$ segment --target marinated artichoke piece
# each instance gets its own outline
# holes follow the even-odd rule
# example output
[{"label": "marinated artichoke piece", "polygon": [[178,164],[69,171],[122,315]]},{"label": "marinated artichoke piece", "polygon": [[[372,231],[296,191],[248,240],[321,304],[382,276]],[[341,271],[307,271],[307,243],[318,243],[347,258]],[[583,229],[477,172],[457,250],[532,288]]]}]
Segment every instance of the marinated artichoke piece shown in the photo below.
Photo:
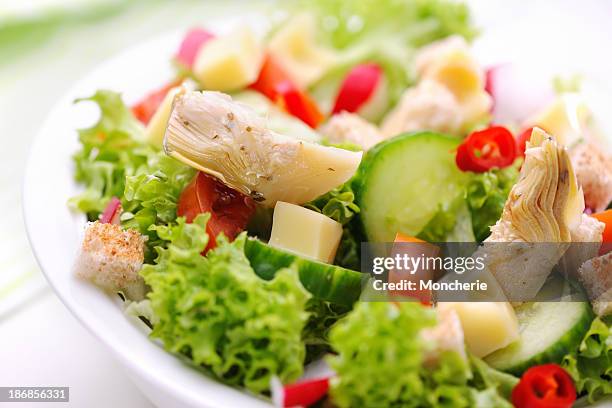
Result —
[{"label": "marinated artichoke piece", "polygon": [[[581,226],[584,201],[582,191],[579,187],[566,149],[557,143],[554,138],[536,127],[528,143],[524,162],[517,184],[512,188],[499,221],[491,229],[492,233],[480,250],[486,253],[487,259],[486,266],[499,283],[509,300],[515,302],[531,300],[540,290],[553,268],[557,264],[568,248],[572,239],[572,234]],[[507,245],[498,245],[499,241],[511,243]]]},{"label": "marinated artichoke piece", "polygon": [[566,149],[558,144],[554,138],[539,128],[535,128],[528,143],[523,166],[517,183],[512,189],[506,202],[501,218],[491,229],[491,235],[486,241],[499,242],[521,241],[526,242],[571,242],[571,231],[579,226],[584,208],[584,197],[582,191],[578,186],[572,165]]},{"label": "marinated artichoke piece", "polygon": [[360,162],[362,153],[314,144],[277,133],[269,129],[265,118],[259,115],[249,106],[233,101],[229,95],[211,91],[195,92],[183,91],[175,97],[164,140],[164,149],[167,154],[193,167],[216,177],[227,185],[251,197],[266,207],[273,207],[278,200],[298,204],[308,202],[347,181],[355,172]]}]

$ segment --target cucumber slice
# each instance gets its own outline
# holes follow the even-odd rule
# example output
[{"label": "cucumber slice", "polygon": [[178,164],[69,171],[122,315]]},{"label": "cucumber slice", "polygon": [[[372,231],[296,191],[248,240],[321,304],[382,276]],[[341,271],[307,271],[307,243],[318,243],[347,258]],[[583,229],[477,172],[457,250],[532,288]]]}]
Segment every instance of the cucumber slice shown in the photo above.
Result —
[{"label": "cucumber slice", "polygon": [[520,339],[503,349],[496,351],[484,359],[491,367],[516,375],[520,375],[531,366],[549,363],[559,363],[565,354],[577,348],[590,326],[593,319],[592,311],[588,302],[536,302],[524,304],[516,308],[516,313],[519,323]]},{"label": "cucumber slice", "polygon": [[342,305],[351,306],[360,297],[363,274],[337,266],[310,260],[280,249],[272,247],[257,239],[249,238],[245,244],[245,254],[257,275],[266,280],[272,279],[278,270],[290,266],[296,261],[300,280],[306,290],[319,299]]},{"label": "cucumber slice", "polygon": [[379,144],[369,151],[362,160],[353,184],[356,195],[356,200],[361,209],[361,220],[364,231],[369,241],[376,242],[391,242],[398,231],[415,237],[440,208],[445,208],[461,194],[469,176],[456,167],[454,151],[460,143],[460,139],[432,132],[418,132],[400,135]]}]

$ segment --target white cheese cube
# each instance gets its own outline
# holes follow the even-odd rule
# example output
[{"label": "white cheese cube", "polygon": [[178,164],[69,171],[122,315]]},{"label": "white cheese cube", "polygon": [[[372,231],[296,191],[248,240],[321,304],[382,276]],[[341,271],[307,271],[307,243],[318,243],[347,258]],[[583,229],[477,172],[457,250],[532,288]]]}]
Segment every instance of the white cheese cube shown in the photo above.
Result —
[{"label": "white cheese cube", "polygon": [[295,253],[302,256],[326,263],[331,263],[335,256],[342,233],[342,228],[341,224],[319,213],[294,204],[278,201],[275,206],[272,230],[269,245]]},{"label": "white cheese cube", "polygon": [[197,54],[193,70],[194,76],[202,85],[205,89],[226,92],[240,89],[252,83],[257,79],[263,60],[263,50],[254,33],[249,28],[242,28],[228,35],[211,39]]},{"label": "white cheese cube", "polygon": [[519,339],[519,329],[517,317],[511,305],[507,302],[440,302],[437,306],[440,311],[448,309],[452,309],[458,314],[463,330],[467,349],[477,357],[483,357],[497,350],[505,347],[511,343]]}]

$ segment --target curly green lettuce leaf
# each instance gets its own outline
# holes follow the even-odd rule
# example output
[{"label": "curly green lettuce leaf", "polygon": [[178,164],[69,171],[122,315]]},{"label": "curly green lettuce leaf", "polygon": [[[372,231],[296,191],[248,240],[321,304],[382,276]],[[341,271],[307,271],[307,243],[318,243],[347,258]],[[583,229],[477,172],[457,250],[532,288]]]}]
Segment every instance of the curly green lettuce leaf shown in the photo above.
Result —
[{"label": "curly green lettuce leaf", "polygon": [[328,362],[338,375],[331,383],[331,395],[333,403],[339,407],[374,406],[397,407],[512,407],[505,397],[518,379],[493,370],[481,361],[469,360],[455,351],[444,351],[438,354],[434,362],[429,358],[437,345],[424,341],[419,331],[436,324],[436,315],[434,310],[413,302],[363,302],[357,304],[352,312],[333,326],[329,336],[332,346],[338,354],[328,358]]},{"label": "curly green lettuce leaf", "polygon": [[355,196],[349,182],[344,184],[333,189],[327,193],[304,205],[307,208],[320,213],[344,225],[348,224],[354,216],[360,212],[359,206],[354,202]]},{"label": "curly green lettuce leaf", "polygon": [[303,205],[304,207],[323,214],[343,225],[343,232],[338,250],[334,260],[334,264],[353,270],[360,270],[360,241],[357,237],[355,221],[360,211],[359,207],[355,202],[355,196],[350,181]]},{"label": "curly green lettuce leaf", "polygon": [[471,221],[471,217],[466,202],[462,196],[460,196],[449,204],[443,206],[441,205],[436,213],[433,217],[425,226],[422,231],[418,234],[418,238],[430,242],[474,242],[475,238]]},{"label": "curly green lettuce leaf", "polygon": [[143,128],[122,101],[119,94],[111,91],[100,90],[90,97],[76,100],[76,102],[89,101],[96,103],[100,110],[100,117],[97,123],[89,128],[79,130],[79,140],[82,148],[73,157],[75,165],[75,180],[85,185],[85,190],[69,200],[69,205],[87,214],[90,219],[95,219],[113,196],[122,197],[124,189],[126,177],[137,173],[139,168],[146,165],[150,157],[155,154],[155,149],[139,141],[142,136]]},{"label": "curly green lettuce leaf", "polygon": [[158,152],[149,157],[146,164],[140,167],[135,174],[126,176],[124,193],[121,197],[124,211],[121,217],[122,227],[134,229],[147,236],[145,259],[150,264],[155,256],[154,247],[165,246],[165,241],[158,236],[157,231],[152,225],[167,225],[173,223],[177,217],[177,204],[181,193],[196,174],[195,170],[168,156],[162,152]]},{"label": "curly green lettuce leaf", "polygon": [[512,391],[519,381],[519,379],[510,374],[499,371],[491,367],[482,360],[470,354],[469,359],[473,374],[473,376],[469,383],[473,388],[473,398],[476,407],[480,407],[484,408],[489,407],[512,408],[512,404],[510,403]]},{"label": "curly green lettuce leaf", "polygon": [[588,402],[592,403],[604,397],[612,394],[612,327],[599,318],[595,318],[589,330],[585,335],[580,345],[577,350],[565,356],[561,365],[567,370],[574,380],[578,394],[586,394]]},{"label": "curly green lettuce leaf", "polygon": [[243,386],[255,393],[263,393],[269,390],[270,379],[275,375],[284,383],[292,382],[302,374],[305,350],[301,335],[308,319],[306,305],[310,295],[302,286],[293,268],[286,268],[277,272],[273,280],[265,281],[256,275],[244,254],[246,234],[242,234],[231,243],[221,235],[218,239],[218,246],[205,257],[199,255],[209,241],[205,228],[209,215],[204,213],[189,224],[181,217],[174,226],[153,226],[160,238],[169,242],[168,248],[158,248],[159,256],[155,265],[145,265],[140,273],[151,288],[148,298],[157,321],[150,336],[160,339],[168,351],[187,357],[196,365],[211,371],[220,380],[229,384]]},{"label": "curly green lettuce leaf", "polygon": [[517,182],[519,173],[520,161],[517,161],[514,165],[501,169],[496,169],[483,173],[475,174],[469,182],[466,188],[466,198],[471,215],[471,219],[476,240],[480,242],[487,238],[490,234],[490,227],[495,224],[500,217],[512,186]]},{"label": "curly green lettuce leaf", "polygon": [[307,349],[306,363],[311,362],[320,357],[324,354],[331,351],[331,347],[329,343],[329,332],[333,325],[342,318],[350,311],[350,307],[332,303],[316,298],[310,298],[305,309],[311,314],[303,331],[302,337]]}]

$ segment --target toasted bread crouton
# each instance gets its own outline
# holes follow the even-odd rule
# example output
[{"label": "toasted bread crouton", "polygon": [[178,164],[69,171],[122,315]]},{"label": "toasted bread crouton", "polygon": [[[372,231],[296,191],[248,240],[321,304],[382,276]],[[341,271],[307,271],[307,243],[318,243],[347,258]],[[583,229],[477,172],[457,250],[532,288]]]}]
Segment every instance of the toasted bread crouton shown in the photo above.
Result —
[{"label": "toasted bread crouton", "polygon": [[612,200],[612,157],[607,156],[602,150],[592,143],[582,143],[572,149],[570,153],[573,166],[579,183],[583,187],[586,207],[591,209],[594,212],[599,212],[604,210]]},{"label": "toasted bread crouton", "polygon": [[602,256],[590,260],[584,263],[579,270],[579,278],[586,290],[592,303],[593,309],[598,316],[602,316],[612,314],[612,251]]},{"label": "toasted bread crouton", "polygon": [[335,143],[349,142],[357,145],[366,150],[383,140],[382,135],[376,126],[367,121],[356,114],[342,111],[341,113],[333,115],[329,120],[320,130],[323,135],[328,138],[330,142]]},{"label": "toasted bread crouton", "polygon": [[433,346],[425,356],[425,365],[435,365],[437,362],[441,353],[445,351],[457,351],[462,358],[467,359],[465,348],[464,335],[460,320],[456,311],[449,308],[438,309],[438,322],[436,326],[421,330],[421,336],[425,343]]},{"label": "toasted bread crouton", "polygon": [[139,274],[144,258],[144,247],[145,237],[134,230],[123,230],[121,226],[108,223],[101,223],[97,221],[88,224],[85,230],[83,242],[75,264],[75,275],[90,281],[106,290],[113,291],[122,291],[129,299],[140,300],[144,298],[146,288],[143,279]]}]

